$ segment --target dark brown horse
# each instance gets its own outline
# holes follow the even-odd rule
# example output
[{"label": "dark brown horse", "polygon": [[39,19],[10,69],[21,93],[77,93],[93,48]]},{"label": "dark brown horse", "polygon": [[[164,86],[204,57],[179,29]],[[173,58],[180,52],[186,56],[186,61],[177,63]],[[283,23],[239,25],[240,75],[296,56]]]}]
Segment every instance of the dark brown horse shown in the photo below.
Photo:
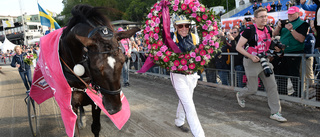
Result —
[{"label": "dark brown horse", "polygon": [[[87,84],[91,83],[94,89],[103,95],[103,104],[105,108],[110,114],[114,114],[121,110],[120,92],[121,88],[120,80],[121,72],[125,58],[124,54],[122,54],[118,41],[124,38],[128,38],[140,30],[136,28],[130,30],[117,33],[115,32],[110,22],[102,13],[103,8],[93,7],[86,5],[77,5],[71,11],[72,15],[67,26],[64,30],[60,40],[59,51],[60,58],[66,63],[62,65],[64,74],[70,86],[77,89],[85,89],[86,87],[84,83],[79,80],[67,66],[72,68],[77,64],[81,64],[85,69],[85,73],[81,77]],[[91,104],[92,106],[92,114],[93,122],[91,126],[91,130],[95,136],[98,136],[101,128],[100,119],[101,108],[95,106],[94,102],[82,91],[76,91],[74,90],[72,94],[72,104],[74,112],[77,113],[79,107]],[[75,136],[79,136],[79,128],[77,123],[75,132]]]}]

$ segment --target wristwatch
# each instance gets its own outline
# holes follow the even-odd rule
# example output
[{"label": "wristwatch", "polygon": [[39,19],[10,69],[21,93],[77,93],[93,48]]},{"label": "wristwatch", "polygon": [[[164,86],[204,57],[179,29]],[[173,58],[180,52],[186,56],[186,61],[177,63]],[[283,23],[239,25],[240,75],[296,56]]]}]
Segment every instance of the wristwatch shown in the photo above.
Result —
[{"label": "wristwatch", "polygon": [[295,29],[291,29],[290,32],[291,32]]}]

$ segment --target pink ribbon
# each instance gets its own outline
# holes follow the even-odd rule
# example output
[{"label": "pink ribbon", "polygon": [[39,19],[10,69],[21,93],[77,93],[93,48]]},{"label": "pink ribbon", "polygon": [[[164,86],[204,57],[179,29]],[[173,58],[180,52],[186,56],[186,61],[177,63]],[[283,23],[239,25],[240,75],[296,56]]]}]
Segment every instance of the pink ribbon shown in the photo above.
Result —
[{"label": "pink ribbon", "polygon": [[[166,0],[162,0],[159,4],[161,7],[162,5],[162,10],[163,28],[163,33],[164,43],[176,53],[181,53],[181,51],[172,39],[170,35],[170,14],[169,10],[168,5],[172,5],[171,4],[170,2]],[[140,73],[144,73],[148,70],[154,65],[155,65],[150,57],[148,57],[145,62],[141,69],[138,71],[136,72]]]}]

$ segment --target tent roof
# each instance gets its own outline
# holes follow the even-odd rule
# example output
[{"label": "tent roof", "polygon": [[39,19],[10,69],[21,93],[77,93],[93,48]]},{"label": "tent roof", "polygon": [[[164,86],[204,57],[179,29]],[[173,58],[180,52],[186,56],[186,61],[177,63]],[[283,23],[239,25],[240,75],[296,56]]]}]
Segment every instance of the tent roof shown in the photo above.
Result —
[{"label": "tent roof", "polygon": [[1,46],[0,45],[0,49],[4,52],[8,50],[13,50],[15,46],[18,46],[12,43],[6,38],[5,39]]}]

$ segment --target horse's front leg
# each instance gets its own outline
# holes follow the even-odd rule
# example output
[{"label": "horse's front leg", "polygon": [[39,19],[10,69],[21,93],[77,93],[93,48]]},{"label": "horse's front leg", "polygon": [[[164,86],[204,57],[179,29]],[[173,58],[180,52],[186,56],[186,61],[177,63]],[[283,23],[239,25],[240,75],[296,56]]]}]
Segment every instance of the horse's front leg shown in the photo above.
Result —
[{"label": "horse's front leg", "polygon": [[[79,127],[78,126],[78,122],[76,122],[75,129],[74,137],[80,137]],[[78,107],[73,105],[72,106],[73,110],[76,114],[77,116],[78,114]]]},{"label": "horse's front leg", "polygon": [[99,137],[99,133],[101,129],[100,118],[101,109],[97,106],[94,104],[92,106],[92,116],[93,122],[91,126],[91,130],[95,137]]}]

